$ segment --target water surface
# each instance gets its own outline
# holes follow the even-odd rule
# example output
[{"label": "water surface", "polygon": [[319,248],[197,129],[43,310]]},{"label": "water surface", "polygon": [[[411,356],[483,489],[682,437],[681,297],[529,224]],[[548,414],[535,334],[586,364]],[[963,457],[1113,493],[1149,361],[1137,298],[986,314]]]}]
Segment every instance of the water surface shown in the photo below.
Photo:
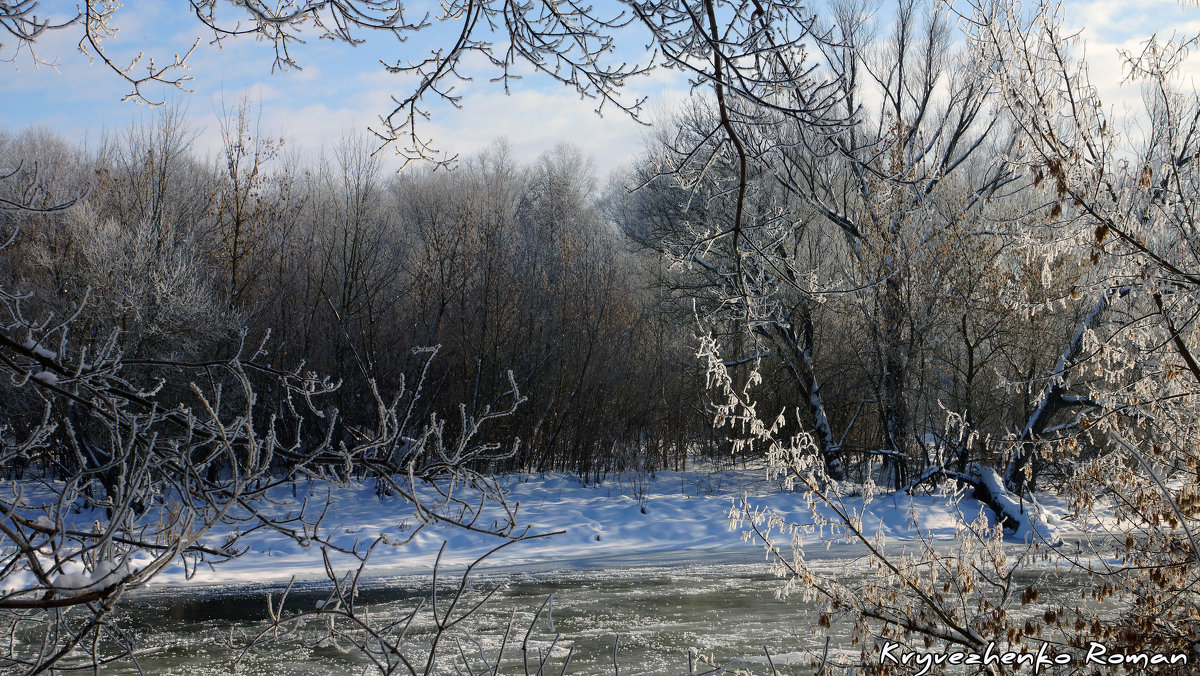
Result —
[{"label": "water surface", "polygon": [[[810,673],[812,662],[828,649],[832,656],[857,654],[845,627],[818,628],[816,606],[795,595],[781,600],[776,593],[781,584],[764,562],[660,561],[650,565],[609,560],[600,568],[494,570],[474,574],[452,618],[496,589],[486,604],[439,639],[437,673],[478,674],[500,656],[501,673],[536,673],[549,648],[541,673],[559,675],[570,653],[566,674],[614,674],[614,655],[619,674],[683,674],[732,661],[760,673]],[[320,620],[286,620],[280,637],[247,650],[248,638],[268,627],[267,596],[278,609],[282,586],[248,586],[233,588],[192,587],[156,589],[128,598],[119,623],[142,646],[138,662],[147,674],[340,674],[377,673],[372,664],[344,640],[332,641]],[[370,579],[361,585],[356,602],[376,631],[418,610],[407,631],[406,656],[420,674],[433,630],[430,575]],[[328,582],[297,584],[289,592],[282,617],[313,611],[330,597]],[[856,557],[829,555],[820,565],[852,585],[864,574]],[[458,584],[460,571],[447,571],[438,580],[439,613],[444,614]],[[1059,572],[1054,587],[1068,591],[1078,582],[1072,574]],[[113,674],[137,673],[131,665],[104,671]],[[410,673],[398,663],[396,673]]]}]

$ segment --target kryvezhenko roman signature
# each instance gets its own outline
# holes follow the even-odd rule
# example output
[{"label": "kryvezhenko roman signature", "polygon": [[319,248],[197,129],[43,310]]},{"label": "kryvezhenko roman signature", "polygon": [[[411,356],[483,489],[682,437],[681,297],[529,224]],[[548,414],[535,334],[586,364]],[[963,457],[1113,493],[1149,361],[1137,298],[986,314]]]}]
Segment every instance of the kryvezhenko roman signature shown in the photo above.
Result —
[{"label": "kryvezhenko roman signature", "polygon": [[1187,664],[1188,656],[1183,653],[1168,654],[1141,652],[1114,652],[1098,642],[1090,642],[1086,653],[1081,656],[1068,652],[1051,652],[1049,645],[1043,642],[1037,652],[996,651],[995,642],[989,642],[983,652],[958,651],[937,653],[903,650],[901,644],[889,641],[884,644],[880,654],[880,664],[912,665],[916,670],[913,676],[924,676],[934,665],[978,665],[1031,666],[1035,675],[1045,667],[1067,665],[1079,659],[1081,664],[1114,665],[1130,665],[1143,668],[1151,665],[1170,664]]}]

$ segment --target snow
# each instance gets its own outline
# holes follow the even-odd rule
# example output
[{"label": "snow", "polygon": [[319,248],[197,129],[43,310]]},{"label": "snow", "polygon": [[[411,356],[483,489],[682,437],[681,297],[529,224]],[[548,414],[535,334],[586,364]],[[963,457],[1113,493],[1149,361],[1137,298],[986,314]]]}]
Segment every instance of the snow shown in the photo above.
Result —
[{"label": "snow", "polygon": [[[730,525],[729,510],[744,494],[755,507],[767,508],[796,523],[810,523],[812,511],[802,494],[780,490],[778,483],[767,480],[763,469],[721,471],[715,474],[660,472],[643,480],[615,479],[591,486],[570,474],[514,475],[501,478],[511,506],[517,506],[517,520],[531,534],[562,533],[515,544],[489,557],[487,567],[559,567],[592,568],[622,562],[732,560],[762,560],[762,545]],[[404,545],[376,547],[367,569],[371,575],[426,573],[432,570],[443,541],[447,542],[441,565],[462,568],[500,543],[501,539],[446,526],[429,525],[413,535],[417,522],[410,505],[399,499],[378,496],[373,481],[335,488],[322,532],[340,546],[364,548],[381,535],[396,543],[412,538]],[[178,563],[155,578],[155,583],[266,583],[319,578],[324,574],[320,548],[300,544],[261,529],[244,536],[238,545],[250,547],[243,557],[214,566],[200,566],[189,580]],[[923,536],[951,543],[962,519],[971,520],[987,508],[973,499],[962,499],[955,508],[945,496],[896,494],[876,497],[864,506],[861,497],[847,498],[847,506],[861,512],[864,532],[878,535],[887,543],[902,545]],[[308,496],[310,511],[323,508],[326,487],[303,485],[296,497],[283,488],[267,508],[279,515],[294,514]],[[331,556],[339,570],[349,569],[355,562],[351,556]],[[219,545],[231,530],[216,529],[205,541]],[[826,546],[817,533],[804,535],[807,544],[823,550]],[[500,516],[498,511],[480,520],[485,524]]]},{"label": "snow", "polygon": [[1035,540],[1053,545],[1061,544],[1062,540],[1054,526],[1050,524],[1043,508],[1034,497],[1028,495],[1023,502],[1019,502],[1005,487],[998,473],[990,467],[975,465],[972,471],[988,489],[997,505],[1013,522],[1018,524],[1015,536],[1018,540],[1027,542]]},{"label": "snow", "polygon": [[103,560],[96,562],[92,571],[86,571],[77,563],[71,562],[67,566],[79,572],[62,572],[54,578],[51,585],[60,596],[74,596],[104,589],[116,583],[130,573],[129,568],[126,564],[108,560]]},{"label": "snow", "polygon": [[58,376],[52,372],[46,371],[42,371],[33,375],[32,379],[39,382],[50,385],[58,385]]},{"label": "snow", "polygon": [[[763,561],[763,545],[730,524],[729,510],[745,496],[752,507],[770,510],[796,524],[812,523],[813,509],[802,493],[785,491],[759,467],[715,472],[661,472],[643,477],[624,475],[592,486],[569,474],[517,474],[499,478],[519,523],[530,534],[561,533],[512,544],[487,559],[486,569],[586,569],[646,563],[676,565],[710,562]],[[421,527],[411,504],[398,497],[379,496],[373,480],[339,486],[310,481],[277,488],[259,507],[265,515],[283,519],[301,514],[316,518],[330,504],[315,535],[340,547],[364,550],[379,537],[391,543],[376,546],[365,571],[372,576],[428,573],[433,569],[443,542],[447,543],[441,566],[459,570],[504,541],[500,538],[436,523]],[[247,550],[241,557],[215,564],[185,565],[177,559],[151,580],[153,584],[235,585],[323,579],[322,549],[243,522],[219,525],[203,537],[204,544],[220,548],[231,535],[245,530],[236,546]],[[956,503],[939,494],[878,494],[866,504],[850,487],[844,506],[861,517],[862,529],[868,536],[877,534],[887,547],[906,547],[922,536],[952,546],[964,520],[973,521],[981,512],[990,517],[991,509],[968,497]],[[53,587],[79,594],[103,587],[150,562],[148,553],[116,562],[99,560],[91,570],[64,567]],[[1021,542],[1034,535],[1050,543],[1059,540],[1054,526],[1082,533],[1088,525],[1061,522],[1045,514],[1064,507],[1053,503],[1049,511],[1027,501],[1023,518],[1015,501],[1010,505],[1022,526],[1010,540]],[[827,530],[800,534],[811,555],[845,557],[851,550],[839,544],[825,554]],[[45,485],[20,484],[31,512],[54,497]],[[0,587],[12,591],[29,588],[33,581],[23,572],[0,580]],[[330,562],[339,573],[357,567],[353,556],[332,553]],[[503,514],[499,507],[490,506],[476,525],[486,528]],[[98,515],[85,511],[71,517],[87,525]],[[39,525],[51,526],[51,519],[30,515]],[[418,490],[427,500],[433,497],[431,486]],[[18,484],[0,481],[16,491]],[[989,481],[1000,481],[993,471]]]},{"label": "snow", "polygon": [[49,360],[53,361],[57,359],[57,352],[45,348],[39,341],[35,341],[31,338],[24,340],[23,346],[24,348],[33,352],[37,355]]}]

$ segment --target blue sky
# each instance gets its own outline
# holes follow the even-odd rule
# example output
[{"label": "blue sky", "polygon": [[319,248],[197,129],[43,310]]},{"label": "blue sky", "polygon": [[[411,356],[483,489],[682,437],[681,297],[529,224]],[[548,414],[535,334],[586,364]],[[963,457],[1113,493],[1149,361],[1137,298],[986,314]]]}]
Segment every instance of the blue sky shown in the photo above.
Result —
[{"label": "blue sky", "polygon": [[[348,132],[364,131],[390,109],[390,96],[406,92],[412,81],[386,73],[378,61],[409,56],[433,44],[438,33],[400,44],[388,36],[358,47],[315,39],[295,49],[303,70],[272,73],[272,45],[251,39],[226,40],[221,49],[203,40],[189,59],[192,94],[149,88],[153,97],[181,99],[200,134],[196,144],[201,153],[213,153],[218,146],[216,112],[246,96],[261,109],[264,128],[309,155]],[[506,137],[518,159],[529,160],[560,141],[575,144],[592,157],[601,173],[614,169],[634,158],[646,128],[614,109],[600,117],[593,112],[597,104],[542,76],[514,81],[510,96],[498,84],[487,82],[488,70],[476,67],[474,81],[457,85],[464,102],[461,111],[444,104],[430,105],[434,117],[421,128],[443,149],[465,155],[478,151],[500,137]],[[147,107],[120,102],[129,86],[98,63],[92,64],[77,51],[78,29],[45,34],[36,47],[39,59],[56,62],[54,67],[34,64],[28,53],[13,54],[11,43],[0,49],[0,57],[14,61],[0,64],[0,125],[11,131],[39,123],[74,139],[94,139],[120,130],[149,113]],[[1135,109],[1141,97],[1136,87],[1120,88],[1119,48],[1134,50],[1153,31],[1200,34],[1200,9],[1169,0],[1155,0],[1135,6],[1121,0],[1073,0],[1065,5],[1067,22],[1084,30],[1093,80],[1110,106]],[[139,0],[119,10],[116,23],[120,33],[108,43],[110,54],[126,62],[140,51],[166,62],[189,49],[201,33],[185,2],[162,0]],[[647,120],[668,110],[688,94],[684,76],[660,70],[632,84],[633,93],[650,97]],[[636,34],[623,41],[623,58],[639,59],[644,40]],[[44,0],[39,9],[49,15],[72,8],[75,2]],[[426,3],[412,3],[408,9],[411,19],[424,13]],[[388,154],[387,167],[399,166]]]}]

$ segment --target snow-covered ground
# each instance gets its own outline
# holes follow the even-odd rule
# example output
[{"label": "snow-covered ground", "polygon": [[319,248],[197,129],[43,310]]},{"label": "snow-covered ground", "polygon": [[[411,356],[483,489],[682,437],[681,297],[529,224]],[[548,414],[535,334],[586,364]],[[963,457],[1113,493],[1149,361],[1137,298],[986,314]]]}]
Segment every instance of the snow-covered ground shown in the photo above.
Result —
[{"label": "snow-covered ground", "polygon": [[[488,569],[511,567],[598,567],[632,563],[717,560],[763,560],[763,546],[730,525],[729,512],[735,501],[746,495],[753,505],[770,508],[796,523],[809,523],[812,515],[801,494],[781,491],[777,482],[768,481],[762,468],[713,472],[660,472],[639,480],[626,474],[592,486],[566,474],[514,475],[503,478],[510,506],[517,506],[517,520],[533,534],[563,531],[560,535],[512,544],[486,560]],[[430,572],[444,540],[443,566],[462,568],[503,540],[453,527],[430,525],[413,535],[415,521],[411,505],[398,498],[378,496],[372,483],[333,488],[320,484],[300,484],[297,495],[283,489],[269,509],[280,515],[294,513],[310,490],[310,510],[323,506],[327,489],[331,502],[321,532],[340,546],[366,545],[381,535],[394,542],[413,537],[405,545],[376,547],[367,570],[372,576]],[[231,584],[313,579],[325,575],[319,547],[306,547],[272,532],[258,531],[245,535],[240,544],[250,548],[240,558],[211,567],[201,566],[189,580],[179,564],[155,578],[155,583]],[[863,511],[864,532],[881,534],[889,546],[903,546],[921,533],[951,545],[958,524],[988,511],[976,500],[962,499],[955,509],[944,495],[877,495]],[[1076,530],[1050,516],[1061,535]],[[1048,514],[1064,513],[1052,498],[1046,504]],[[333,557],[334,566],[351,567],[350,557]],[[227,533],[217,530],[206,539],[214,543],[222,541]],[[862,510],[862,498],[850,497],[846,504]],[[818,535],[805,536],[816,546]]]}]

